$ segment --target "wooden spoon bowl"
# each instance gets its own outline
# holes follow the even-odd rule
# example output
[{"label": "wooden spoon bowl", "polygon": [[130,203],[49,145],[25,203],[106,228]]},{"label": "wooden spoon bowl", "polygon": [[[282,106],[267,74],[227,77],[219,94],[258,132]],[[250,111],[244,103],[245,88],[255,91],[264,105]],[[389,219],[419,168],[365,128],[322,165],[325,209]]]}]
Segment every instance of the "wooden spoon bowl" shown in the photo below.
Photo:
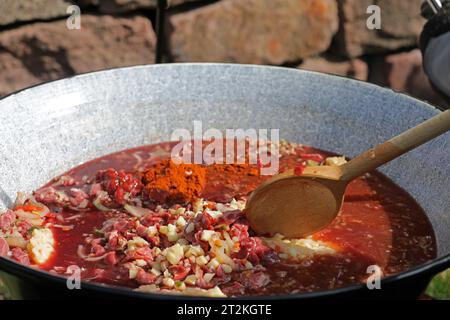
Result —
[{"label": "wooden spoon bowl", "polygon": [[270,182],[259,187],[252,195],[246,210],[252,214],[246,214],[249,221],[255,231],[260,234],[272,234],[281,233],[290,237],[299,237],[310,234],[319,230],[333,221],[341,207],[345,190],[345,186],[337,180],[316,177],[312,178],[294,175],[285,178]]}]

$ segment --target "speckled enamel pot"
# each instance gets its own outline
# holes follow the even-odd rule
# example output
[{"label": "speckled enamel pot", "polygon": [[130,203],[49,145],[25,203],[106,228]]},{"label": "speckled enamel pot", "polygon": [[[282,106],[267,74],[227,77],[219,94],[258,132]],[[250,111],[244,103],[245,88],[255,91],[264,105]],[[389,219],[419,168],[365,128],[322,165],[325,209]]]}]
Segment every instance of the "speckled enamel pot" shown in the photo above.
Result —
[{"label": "speckled enamel pot", "polygon": [[[202,120],[204,128],[279,128],[281,138],[352,156],[407,129],[440,112],[430,105],[407,96],[369,84],[329,75],[284,68],[225,64],[167,64],[116,69],[86,74],[41,85],[10,95],[0,101],[0,208],[8,207],[15,198],[16,191],[30,191],[57,175],[82,162],[122,149],[167,140],[175,128],[193,129],[193,120]],[[381,290],[369,290],[363,285],[328,291],[279,297],[293,299],[331,297],[413,297],[423,290],[432,275],[450,266],[450,135],[446,134],[380,169],[412,195],[424,209],[433,225],[438,243],[438,259],[409,271],[384,279]],[[68,291],[65,279],[25,267],[0,257],[0,267],[14,296],[33,296],[37,290],[45,289],[45,296],[113,296],[168,299],[166,296],[143,294],[128,290],[84,283],[81,290]]]}]

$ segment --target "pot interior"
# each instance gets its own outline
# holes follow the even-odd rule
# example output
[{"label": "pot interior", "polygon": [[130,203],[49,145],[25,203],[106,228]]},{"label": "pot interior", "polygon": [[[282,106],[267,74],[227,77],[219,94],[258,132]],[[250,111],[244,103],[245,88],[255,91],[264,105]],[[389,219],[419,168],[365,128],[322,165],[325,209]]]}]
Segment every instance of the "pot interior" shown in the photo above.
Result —
[{"label": "pot interior", "polygon": [[[193,120],[201,120],[204,128],[280,129],[280,138],[343,154],[350,157],[407,129],[440,112],[428,104],[395,92],[362,82],[316,73],[284,68],[215,64],[170,64],[116,69],[82,75],[34,87],[9,96],[0,101],[0,150],[2,157],[0,164],[0,208],[11,206],[17,191],[31,191],[55,176],[80,163],[122,149],[168,140],[175,128],[193,130]],[[436,233],[439,258],[450,253],[450,167],[448,163],[450,151],[450,134],[447,134],[381,168],[383,172],[412,195],[427,213]]]}]

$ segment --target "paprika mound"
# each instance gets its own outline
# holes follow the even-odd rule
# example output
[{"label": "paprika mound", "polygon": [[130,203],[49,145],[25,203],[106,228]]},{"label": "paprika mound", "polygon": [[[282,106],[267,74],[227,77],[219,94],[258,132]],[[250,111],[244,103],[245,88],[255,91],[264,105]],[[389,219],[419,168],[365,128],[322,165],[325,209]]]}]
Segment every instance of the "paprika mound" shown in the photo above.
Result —
[{"label": "paprika mound", "polygon": [[199,165],[182,163],[178,164],[174,163],[171,159],[167,159],[150,166],[143,174],[143,181],[145,185],[145,191],[150,199],[160,204],[180,202],[190,202],[199,198],[205,184],[206,169]]},{"label": "paprika mound", "polygon": [[[246,177],[259,176],[259,168],[255,166],[250,166],[247,164],[216,164],[207,166],[195,164],[176,163],[169,159],[165,159],[151,166],[144,171],[142,180],[145,186],[145,191],[149,199],[159,204],[172,203],[180,203],[193,202],[196,198],[201,198],[206,183],[206,179],[221,179],[227,181],[230,186],[237,184],[242,179]],[[248,192],[255,188],[258,183],[251,185],[251,190],[246,190]],[[230,195],[230,200],[234,196]]]}]

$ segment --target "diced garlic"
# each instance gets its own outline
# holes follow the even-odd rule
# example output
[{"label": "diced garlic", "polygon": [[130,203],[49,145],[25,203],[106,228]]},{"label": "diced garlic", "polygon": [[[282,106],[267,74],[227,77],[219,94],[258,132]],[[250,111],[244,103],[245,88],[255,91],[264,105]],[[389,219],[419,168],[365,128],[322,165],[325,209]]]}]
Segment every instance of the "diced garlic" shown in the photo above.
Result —
[{"label": "diced garlic", "polygon": [[139,269],[134,267],[135,268],[131,267],[133,268],[129,268],[129,279],[135,279],[137,275]]},{"label": "diced garlic", "polygon": [[194,231],[195,230],[195,226],[193,222],[191,222],[186,226],[185,231],[186,233],[190,233]]},{"label": "diced garlic", "polygon": [[205,256],[200,256],[196,258],[196,264],[200,266],[203,266],[207,264],[208,262]]},{"label": "diced garlic", "polygon": [[171,242],[175,242],[179,240],[179,235],[176,233],[168,235],[167,236],[168,240]]},{"label": "diced garlic", "polygon": [[206,290],[207,289],[203,289],[191,287],[186,288],[186,290],[182,293],[188,296],[194,296],[213,297],[226,297],[226,296],[217,285],[214,288]]},{"label": "diced garlic", "polygon": [[211,238],[216,232],[212,230],[203,230],[201,234],[201,235],[200,239],[203,241],[209,241]]},{"label": "diced garlic", "polygon": [[226,264],[222,264],[221,267],[225,274],[226,273],[231,273],[232,271],[232,267]]},{"label": "diced garlic", "polygon": [[173,265],[178,264],[178,263],[184,256],[184,254],[183,247],[179,244],[178,243],[174,245],[168,248],[167,247],[166,255],[166,259]]},{"label": "diced garlic", "polygon": [[205,273],[203,279],[208,283],[212,280],[215,275],[214,273]]},{"label": "diced garlic", "polygon": [[133,239],[128,241],[127,244],[127,250],[132,251],[136,249],[138,247],[148,246],[149,245],[147,241],[144,239],[140,237],[133,237]]},{"label": "diced garlic", "polygon": [[182,227],[184,227],[186,225],[186,221],[183,216],[181,216],[175,221],[177,222],[175,222],[177,226]]},{"label": "diced garlic", "polygon": [[185,279],[184,281],[186,284],[194,286],[196,284],[197,278],[195,275],[188,275]]},{"label": "diced garlic", "polygon": [[160,276],[161,275],[161,271],[158,270],[154,268],[152,268],[150,272],[156,276]]},{"label": "diced garlic", "polygon": [[222,216],[224,214],[221,211],[207,210],[204,211],[212,217],[212,218],[216,219]]},{"label": "diced garlic", "polygon": [[[224,246],[215,244],[214,246],[211,246],[211,252],[212,252],[219,263],[224,263],[229,265],[232,267],[236,266],[235,265],[234,261],[225,253],[225,248]],[[215,240],[214,242],[221,241],[219,240]]]},{"label": "diced garlic", "polygon": [[198,245],[190,245],[188,250],[187,253],[189,252],[189,256],[192,255],[198,257],[196,256],[201,256],[205,254],[203,249]]},{"label": "diced garlic", "polygon": [[238,200],[238,202],[237,200],[235,204],[237,208],[237,209],[241,210],[241,211],[245,209],[246,205],[246,201],[244,200]]},{"label": "diced garlic", "polygon": [[182,207],[178,208],[176,211],[176,215],[184,214],[186,212],[186,208]]},{"label": "diced garlic", "polygon": [[167,237],[169,241],[173,242],[178,240],[179,238],[178,233],[177,235],[177,230],[176,226],[172,224],[168,224],[167,228]]},{"label": "diced garlic", "polygon": [[161,271],[161,263],[156,263],[158,262],[154,263],[153,262],[152,269],[158,270],[156,271]]},{"label": "diced garlic", "polygon": [[348,162],[347,161],[345,158],[346,157],[329,157],[325,159],[325,165],[330,166],[340,166]]},{"label": "diced garlic", "polygon": [[158,231],[156,227],[154,226],[149,226],[147,229],[147,234],[149,237],[153,237],[153,236],[157,235]]},{"label": "diced garlic", "polygon": [[162,234],[167,235],[168,231],[168,227],[166,226],[160,226],[159,228],[159,232]]},{"label": "diced garlic", "polygon": [[5,238],[0,229],[0,237],[4,237],[4,238],[10,247],[18,247],[24,249],[28,248],[27,247],[28,242],[24,239],[22,235],[19,234],[18,236],[10,236],[6,237]]},{"label": "diced garlic", "polygon": [[192,217],[196,214],[192,211],[190,210],[186,211],[185,210],[185,214],[191,217]]},{"label": "diced garlic", "polygon": [[208,268],[212,269],[216,269],[220,264],[218,260],[215,258],[214,258],[208,263],[207,267],[208,265]]},{"label": "diced garlic", "polygon": [[263,238],[264,243],[273,249],[277,248],[277,251],[279,251],[279,257],[283,259],[287,259],[288,258],[298,260],[311,257],[318,254],[324,255],[328,254],[332,254],[337,251],[331,247],[323,242],[314,240],[310,238],[300,239],[286,239],[281,235],[278,234],[271,238]]},{"label": "diced garlic", "polygon": [[134,261],[135,264],[140,267],[143,267],[147,265],[147,262],[145,260],[141,259],[138,259]]},{"label": "diced garlic", "polygon": [[223,236],[225,240],[227,247],[226,249],[227,253],[233,252],[234,250],[234,243],[231,238],[228,232],[223,232]]},{"label": "diced garlic", "polygon": [[202,211],[203,211],[203,207],[204,203],[203,204],[203,199],[196,199],[198,200],[194,202],[193,206],[193,210],[194,214],[196,214]]},{"label": "diced garlic", "polygon": [[175,288],[180,291],[184,291],[186,288],[186,286],[184,282],[180,281],[176,281],[175,284]]},{"label": "diced garlic", "polygon": [[161,271],[166,271],[168,266],[168,262],[166,261],[162,261],[160,264]]},{"label": "diced garlic", "polygon": [[[215,287],[207,290],[199,288],[192,287],[188,287],[183,291],[183,295],[197,297],[213,297],[222,298],[226,296],[217,285]],[[177,290],[159,289],[156,285],[152,284],[153,285],[144,285],[135,290],[142,292],[148,292],[152,293],[156,292],[162,294],[179,294],[179,291]]]},{"label": "diced garlic", "polygon": [[168,287],[171,288],[175,285],[175,283],[173,279],[169,278],[164,278],[163,280],[163,284]]}]

